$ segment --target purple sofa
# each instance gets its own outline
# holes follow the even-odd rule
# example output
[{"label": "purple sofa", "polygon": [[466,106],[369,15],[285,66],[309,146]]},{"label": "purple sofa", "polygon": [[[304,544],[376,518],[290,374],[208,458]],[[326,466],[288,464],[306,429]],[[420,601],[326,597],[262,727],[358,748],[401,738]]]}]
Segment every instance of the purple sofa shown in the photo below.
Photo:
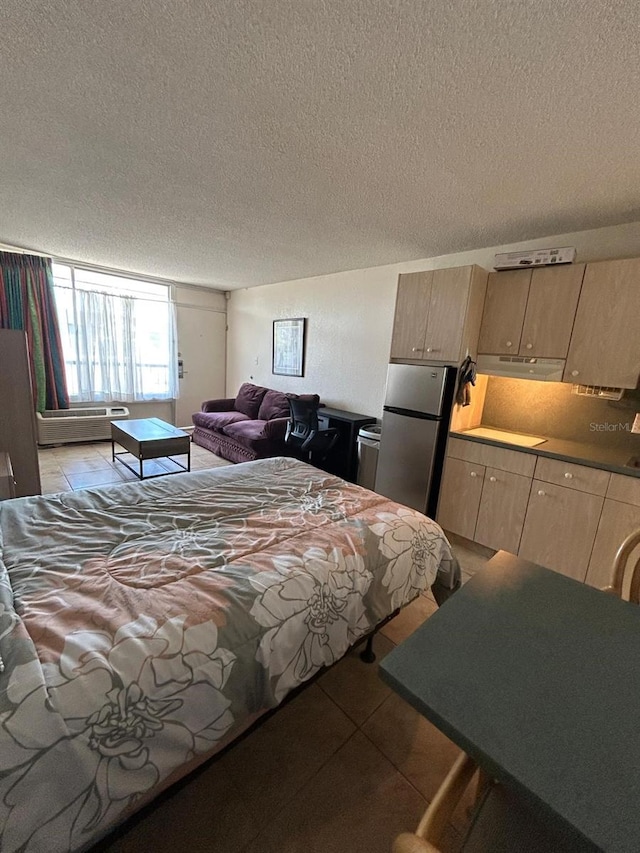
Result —
[{"label": "purple sofa", "polygon": [[[288,396],[295,396],[245,382],[240,388],[236,397],[206,401],[202,404],[201,411],[194,414],[192,418],[194,425],[193,442],[232,462],[241,462],[276,456],[296,456],[296,451],[284,442],[289,412]],[[318,395],[298,395],[302,398],[319,402]]]}]

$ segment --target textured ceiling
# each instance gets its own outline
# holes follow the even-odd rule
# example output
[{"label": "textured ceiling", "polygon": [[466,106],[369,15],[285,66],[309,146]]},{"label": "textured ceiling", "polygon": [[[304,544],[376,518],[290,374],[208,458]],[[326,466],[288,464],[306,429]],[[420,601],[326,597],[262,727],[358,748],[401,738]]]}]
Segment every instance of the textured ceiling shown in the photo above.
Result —
[{"label": "textured ceiling", "polygon": [[229,289],[422,257],[640,219],[640,5],[637,0],[269,0],[1,0],[0,11],[0,240],[84,261]]}]

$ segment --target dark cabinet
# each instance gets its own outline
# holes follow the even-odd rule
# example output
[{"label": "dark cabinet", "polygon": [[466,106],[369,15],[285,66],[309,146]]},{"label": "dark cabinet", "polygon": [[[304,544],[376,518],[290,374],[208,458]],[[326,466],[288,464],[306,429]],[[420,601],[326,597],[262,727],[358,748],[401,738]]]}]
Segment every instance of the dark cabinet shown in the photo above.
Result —
[{"label": "dark cabinet", "polygon": [[35,415],[27,348],[26,334],[22,331],[1,329],[0,334],[0,383],[0,452],[6,452],[10,460],[15,482],[15,495],[19,497],[40,494],[41,490],[36,437]]}]

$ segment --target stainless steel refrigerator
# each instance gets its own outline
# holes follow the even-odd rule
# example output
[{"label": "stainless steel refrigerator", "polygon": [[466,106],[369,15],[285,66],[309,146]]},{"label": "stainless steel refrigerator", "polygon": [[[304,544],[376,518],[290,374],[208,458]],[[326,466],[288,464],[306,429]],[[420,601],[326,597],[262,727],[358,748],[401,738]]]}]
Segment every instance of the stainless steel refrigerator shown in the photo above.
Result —
[{"label": "stainless steel refrigerator", "polygon": [[457,368],[419,365],[389,364],[375,487],[376,492],[435,518],[448,430],[457,374]]}]

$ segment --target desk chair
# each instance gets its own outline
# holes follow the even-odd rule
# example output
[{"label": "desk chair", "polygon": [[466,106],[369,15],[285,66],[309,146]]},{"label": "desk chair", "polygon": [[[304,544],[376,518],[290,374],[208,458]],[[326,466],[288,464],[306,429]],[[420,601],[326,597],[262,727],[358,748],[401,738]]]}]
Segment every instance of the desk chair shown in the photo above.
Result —
[{"label": "desk chair", "polygon": [[466,789],[478,771],[475,803],[465,836],[460,848],[460,853],[584,853],[585,847],[581,839],[576,838],[570,828],[549,823],[525,804],[522,799],[504,786],[489,779],[468,755],[461,753],[422,818],[415,834],[404,833],[397,837],[393,845],[392,853],[442,853],[438,845],[456,807]]},{"label": "desk chair", "polygon": [[339,434],[336,428],[320,429],[318,419],[318,403],[313,401],[291,397],[288,399],[290,410],[290,418],[286,429],[285,442],[307,456],[307,461],[319,465],[323,462],[338,440]]},{"label": "desk chair", "polygon": [[[629,567],[629,561],[633,552],[640,543],[640,529],[629,534],[620,546],[614,560],[612,584],[602,590],[623,598],[623,583]],[[636,604],[640,604],[640,556],[636,561],[631,573],[630,580],[629,601]]]}]

